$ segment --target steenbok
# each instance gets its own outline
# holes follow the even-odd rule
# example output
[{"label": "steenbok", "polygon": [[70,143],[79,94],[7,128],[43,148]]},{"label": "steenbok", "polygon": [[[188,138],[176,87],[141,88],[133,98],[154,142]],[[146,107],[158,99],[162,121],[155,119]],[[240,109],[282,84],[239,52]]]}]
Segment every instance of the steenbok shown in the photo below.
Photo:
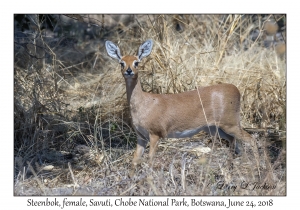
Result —
[{"label": "steenbok", "polygon": [[229,141],[233,146],[235,143],[235,154],[241,153],[235,140],[236,139],[247,141],[254,147],[255,143],[251,136],[240,127],[240,93],[236,86],[229,84],[221,84],[204,87],[199,87],[195,90],[177,94],[155,94],[143,92],[139,79],[138,65],[141,60],[150,54],[153,46],[153,40],[147,40],[139,47],[137,56],[127,55],[122,57],[119,47],[109,40],[105,44],[108,55],[113,58],[118,60],[121,66],[121,71],[126,83],[127,100],[130,105],[130,110],[134,127],[137,135],[137,146],[132,163],[136,166],[139,162],[149,140],[150,142],[150,150],[149,157],[152,162],[160,138],[179,138],[190,137],[202,130],[212,135],[219,133],[220,137]]}]

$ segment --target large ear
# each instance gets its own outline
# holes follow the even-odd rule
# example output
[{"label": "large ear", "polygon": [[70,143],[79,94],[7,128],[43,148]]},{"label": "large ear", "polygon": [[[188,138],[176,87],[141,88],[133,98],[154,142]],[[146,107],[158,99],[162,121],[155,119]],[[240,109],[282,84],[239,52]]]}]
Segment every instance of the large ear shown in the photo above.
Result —
[{"label": "large ear", "polygon": [[145,41],[139,48],[138,53],[138,55],[137,55],[139,59],[140,60],[145,57],[147,57],[151,53],[153,45],[153,41],[149,39],[150,40]]},{"label": "large ear", "polygon": [[108,55],[113,58],[118,60],[119,61],[120,61],[122,57],[120,51],[119,47],[112,42],[110,41],[106,41],[105,44]]}]

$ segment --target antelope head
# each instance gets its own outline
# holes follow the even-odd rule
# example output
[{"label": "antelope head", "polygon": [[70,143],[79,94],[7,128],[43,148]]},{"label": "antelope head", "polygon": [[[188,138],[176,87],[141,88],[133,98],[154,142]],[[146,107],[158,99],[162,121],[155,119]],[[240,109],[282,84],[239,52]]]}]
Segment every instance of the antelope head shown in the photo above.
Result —
[{"label": "antelope head", "polygon": [[109,56],[115,59],[117,59],[121,66],[121,68],[122,74],[125,79],[134,78],[132,79],[137,79],[138,77],[138,70],[137,68],[139,63],[143,58],[148,56],[151,53],[153,45],[153,41],[149,39],[149,40],[145,41],[139,48],[137,55],[138,56],[127,55],[122,57],[119,47],[112,42],[107,40],[105,44],[107,52]]}]

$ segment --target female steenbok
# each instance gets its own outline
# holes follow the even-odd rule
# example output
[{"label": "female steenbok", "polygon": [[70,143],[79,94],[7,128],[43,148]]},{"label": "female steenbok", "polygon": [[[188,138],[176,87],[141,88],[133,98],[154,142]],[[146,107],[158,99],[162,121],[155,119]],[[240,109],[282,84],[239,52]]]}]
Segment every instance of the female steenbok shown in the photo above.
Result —
[{"label": "female steenbok", "polygon": [[239,154],[240,151],[236,143],[235,138],[250,142],[252,147],[256,144],[250,135],[241,128],[240,123],[240,93],[236,86],[229,84],[221,84],[204,87],[199,87],[195,90],[177,94],[153,94],[142,91],[141,85],[139,79],[138,65],[142,59],[150,54],[153,46],[152,40],[148,40],[139,47],[137,56],[128,55],[124,56],[121,55],[119,47],[109,40],[105,44],[108,55],[113,58],[118,60],[121,66],[121,71],[126,83],[127,100],[130,105],[130,109],[134,127],[137,134],[137,146],[132,163],[137,166],[149,140],[150,142],[150,153],[149,155],[151,162],[155,153],[160,138],[177,138],[190,137],[203,130],[208,133],[215,135],[217,131],[221,137],[229,141],[233,144],[235,143],[235,153]]}]

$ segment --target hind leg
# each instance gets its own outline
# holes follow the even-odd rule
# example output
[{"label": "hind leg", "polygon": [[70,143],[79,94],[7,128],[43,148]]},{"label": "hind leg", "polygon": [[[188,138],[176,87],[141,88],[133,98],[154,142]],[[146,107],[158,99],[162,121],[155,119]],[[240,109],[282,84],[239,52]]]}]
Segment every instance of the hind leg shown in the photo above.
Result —
[{"label": "hind leg", "polygon": [[238,126],[230,126],[232,127],[226,126],[222,126],[222,128],[226,134],[230,134],[228,135],[233,136],[238,139],[243,140],[250,143],[252,145],[254,143],[251,143],[254,140],[250,134],[243,130]]},{"label": "hind leg", "polygon": [[220,137],[227,140],[228,142],[229,140],[230,146],[233,150],[233,147],[236,155],[241,155],[241,150],[239,148],[239,144],[235,137],[232,136],[228,134],[221,129],[219,128],[218,130]]},{"label": "hind leg", "polygon": [[258,150],[256,144],[256,140],[248,133],[239,127],[237,126],[233,127],[224,127],[226,134],[227,132],[231,134],[236,138],[244,141],[250,143],[252,151],[253,151],[255,159],[256,159],[258,166],[259,160],[259,155]]},{"label": "hind leg", "polygon": [[[239,145],[235,138],[231,135],[230,135],[225,132],[220,128],[218,128],[218,132],[220,137],[227,140],[229,142],[230,146],[233,150],[234,147],[234,151],[236,155],[240,155],[241,153],[240,148],[239,150]],[[216,133],[216,126],[210,126],[209,128],[207,127],[206,126],[203,130],[207,133],[212,135],[213,137]]]},{"label": "hind leg", "polygon": [[258,161],[258,150],[256,145],[256,141],[255,138],[254,138],[248,133],[242,129],[238,129],[240,130],[235,134],[236,138],[243,140],[246,142],[250,143],[252,149],[255,157]]}]

